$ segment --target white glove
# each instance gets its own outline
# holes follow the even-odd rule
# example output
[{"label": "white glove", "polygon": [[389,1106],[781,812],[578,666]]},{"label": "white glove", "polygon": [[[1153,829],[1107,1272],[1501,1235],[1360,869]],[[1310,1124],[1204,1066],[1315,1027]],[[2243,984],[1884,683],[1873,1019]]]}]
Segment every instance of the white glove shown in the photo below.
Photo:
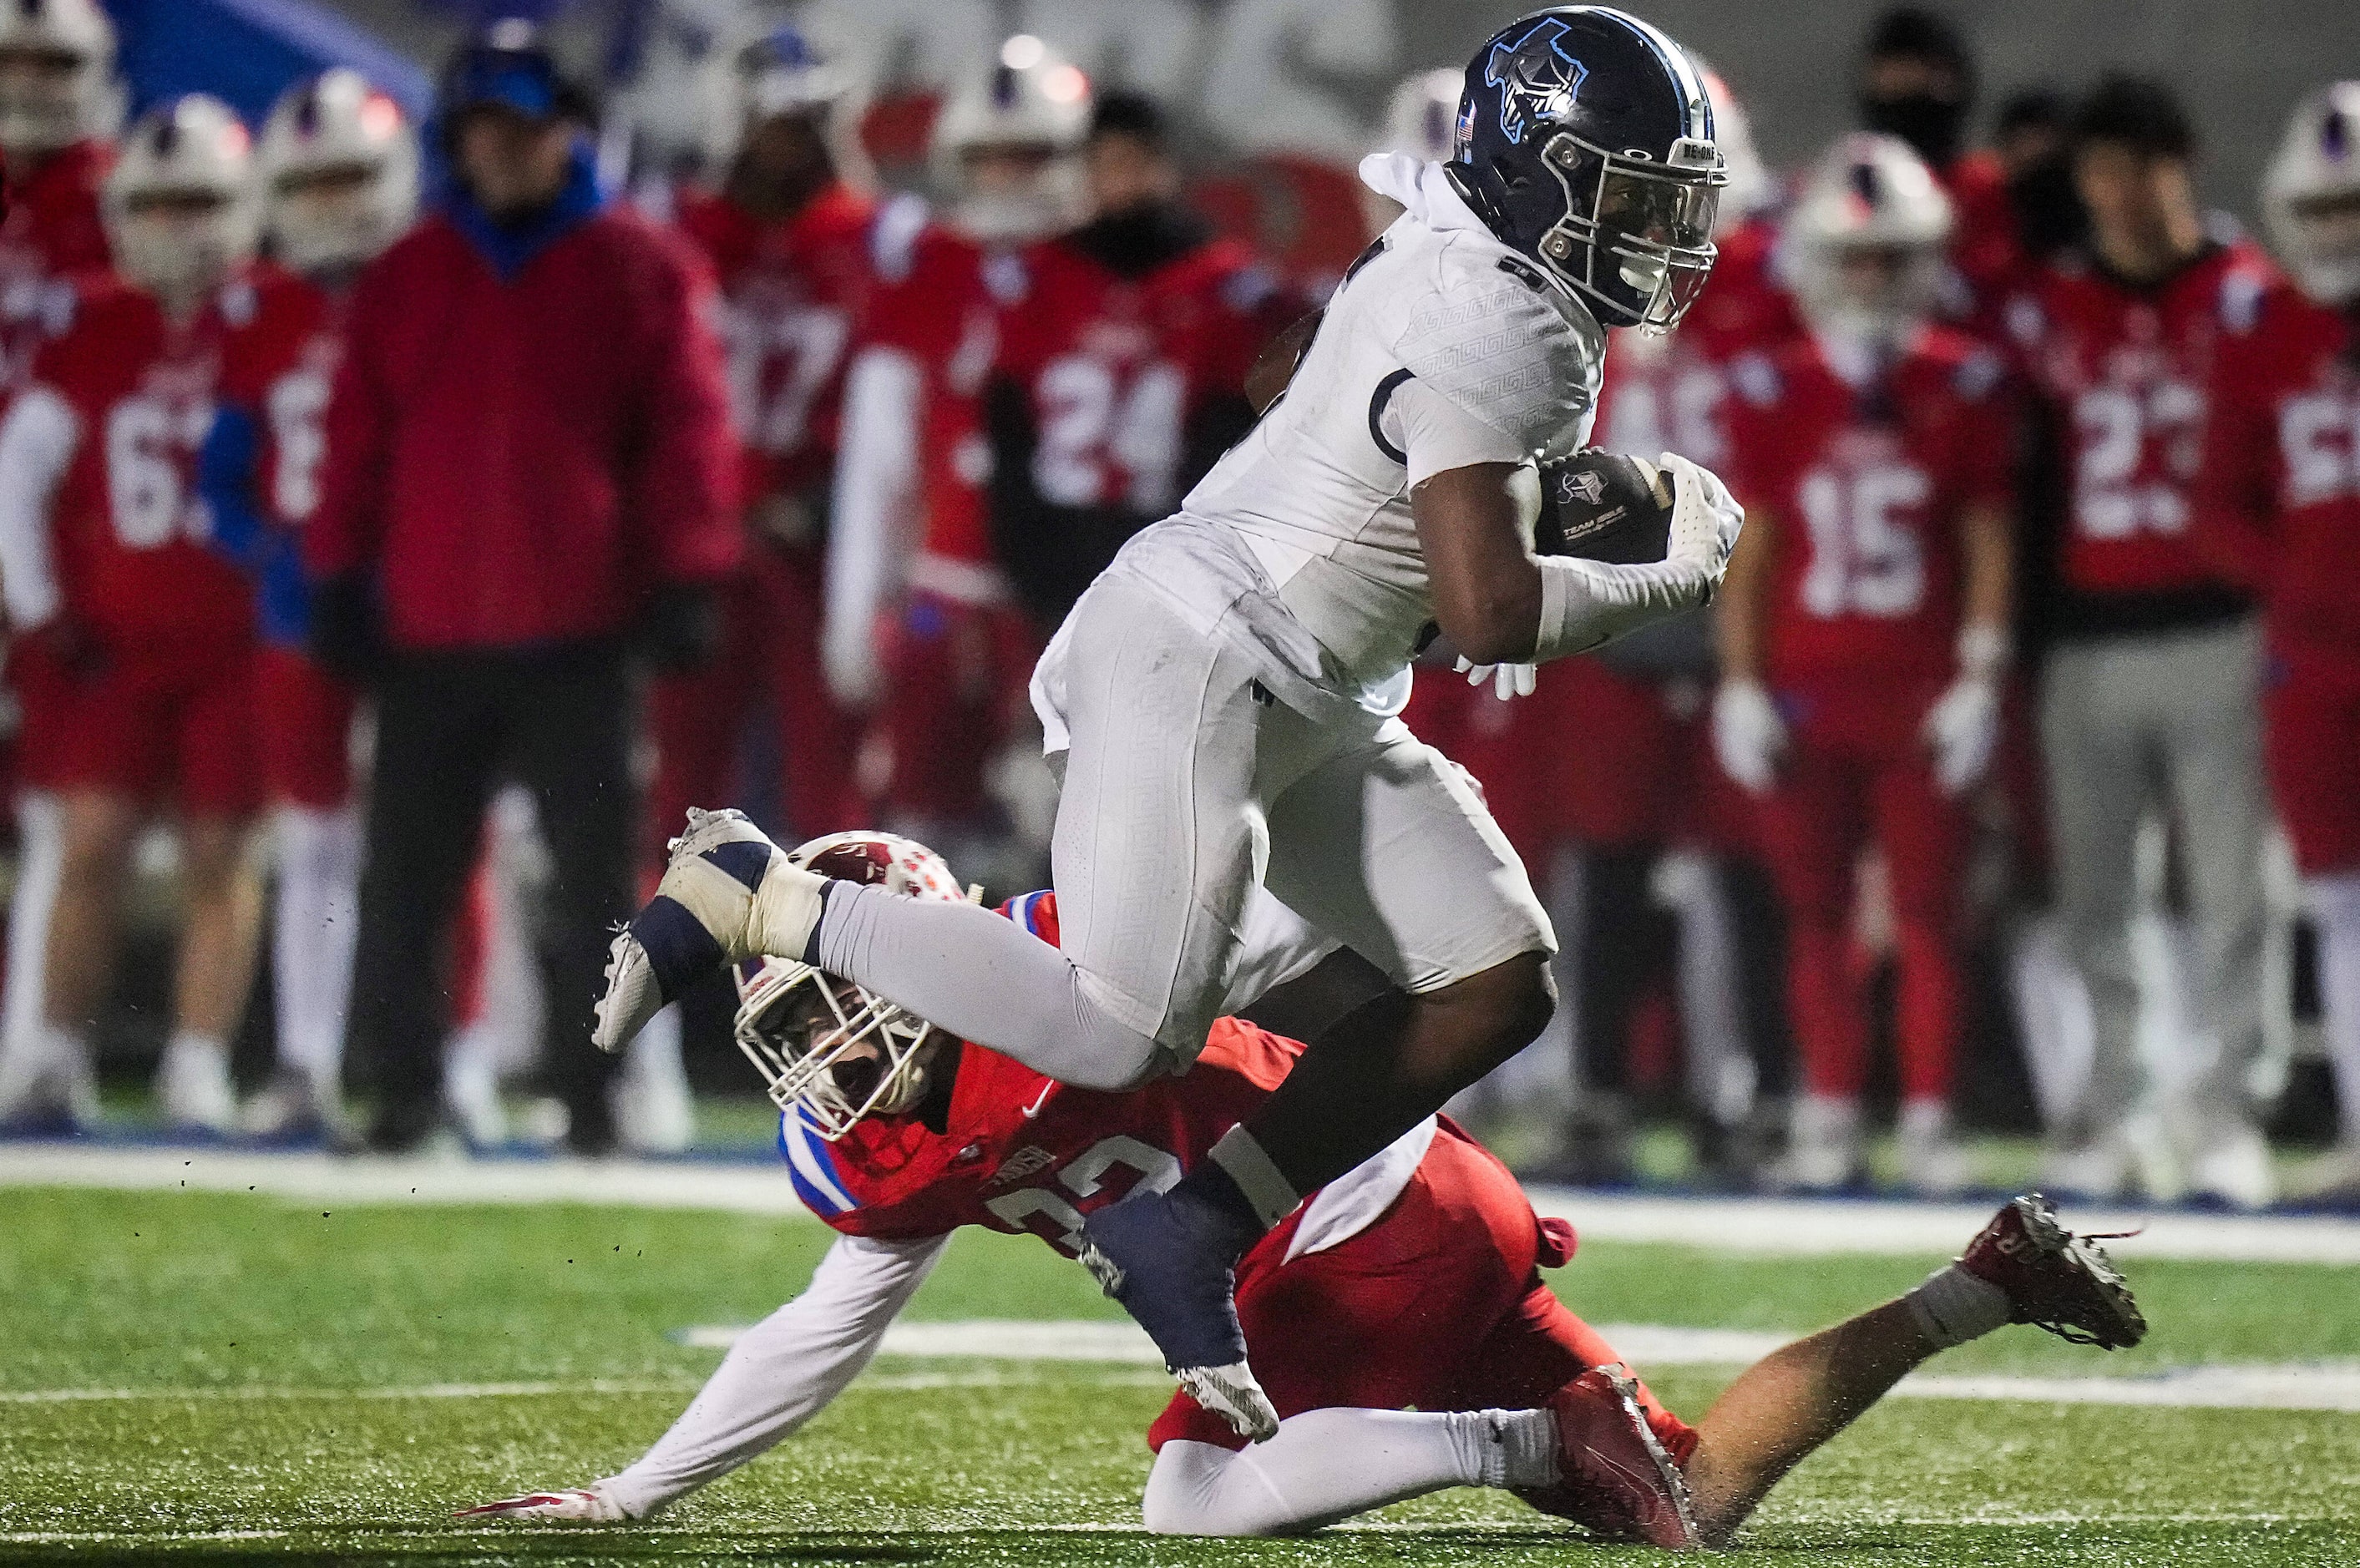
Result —
[{"label": "white glove", "polygon": [[1677,453],[1666,452],[1659,455],[1658,464],[1673,480],[1675,498],[1667,541],[1666,560],[1696,565],[1704,572],[1709,584],[1707,601],[1719,588],[1743,523],[1743,511],[1716,474]]},{"label": "white glove", "polygon": [[1492,681],[1495,696],[1503,702],[1532,694],[1536,685],[1536,666],[1533,664],[1476,664],[1460,655],[1456,663],[1456,671],[1466,675],[1470,686],[1480,687],[1487,680]]},{"label": "white glove", "polygon": [[1989,768],[1999,735],[2001,702],[1997,683],[1987,675],[1961,674],[1928,711],[1920,733],[1932,752],[1936,782],[1946,795],[1957,797],[1978,782]]},{"label": "white glove", "polygon": [[858,711],[871,707],[882,691],[884,681],[874,623],[854,626],[843,624],[851,617],[830,616],[824,626],[821,649],[825,675],[830,693],[840,706]]},{"label": "white glove", "polygon": [[589,1488],[524,1494],[458,1511],[454,1518],[530,1519],[578,1522],[606,1523],[628,1522],[632,1518],[606,1491],[603,1480]]},{"label": "white glove", "polygon": [[1752,793],[1764,794],[1774,787],[1787,742],[1786,727],[1765,687],[1754,680],[1724,681],[1715,694],[1712,716],[1713,742],[1722,767],[1729,775]]}]

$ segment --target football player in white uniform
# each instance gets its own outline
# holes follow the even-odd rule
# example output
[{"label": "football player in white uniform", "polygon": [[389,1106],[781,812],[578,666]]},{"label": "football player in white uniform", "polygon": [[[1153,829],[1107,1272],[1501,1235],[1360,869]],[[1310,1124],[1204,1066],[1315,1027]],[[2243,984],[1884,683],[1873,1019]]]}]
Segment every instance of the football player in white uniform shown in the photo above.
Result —
[{"label": "football player in white uniform", "polygon": [[1054,952],[982,909],[888,898],[801,869],[739,815],[694,812],[656,897],[616,940],[596,1039],[616,1050],[663,1003],[724,964],[763,953],[803,958],[1065,1083],[1113,1089],[1188,1068],[1240,956],[1241,917],[1257,884],[1384,971],[1397,987],[1316,1040],[1282,1089],[1179,1184],[1093,1214],[1082,1259],[1149,1332],[1190,1394],[1256,1439],[1275,1431],[1276,1415],[1249,1369],[1232,1301],[1231,1263],[1307,1193],[1371,1156],[1538,1034],[1555,1004],[1546,965],[1556,940],[1522,866],[1466,777],[1398,723],[1413,655],[1437,630],[1475,663],[1529,664],[1584,650],[1711,597],[1743,517],[1713,475],[1670,453],[1660,463],[1672,505],[1666,558],[1634,566],[1534,553],[1537,468],[1586,444],[1608,324],[1668,330],[1709,274],[1716,192],[1725,180],[1702,74],[1677,44],[1645,23],[1602,6],[1558,6],[1523,17],[1488,43],[1469,66],[1451,163],[1375,157],[1361,176],[1405,210],[1340,284],[1282,397],[1166,520],[1140,533],[1081,599],[1039,662],[1032,692],[1065,782],[1052,847],[1065,944]]}]

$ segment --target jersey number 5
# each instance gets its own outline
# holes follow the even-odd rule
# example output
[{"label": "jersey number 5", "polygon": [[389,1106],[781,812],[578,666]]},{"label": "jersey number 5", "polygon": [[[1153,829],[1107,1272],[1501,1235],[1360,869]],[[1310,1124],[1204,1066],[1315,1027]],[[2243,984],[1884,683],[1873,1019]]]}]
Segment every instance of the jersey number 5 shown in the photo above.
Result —
[{"label": "jersey number 5", "polygon": [[1797,496],[1809,537],[1810,561],[1799,590],[1804,609],[1815,617],[1832,618],[1849,615],[1895,619],[1916,612],[1924,598],[1926,575],[1921,543],[1905,517],[1923,507],[1931,497],[1931,482],[1921,469],[1896,466],[1873,468],[1852,474],[1816,469],[1801,482]]},{"label": "jersey number 5", "polygon": [[[1128,1136],[1119,1135],[1098,1142],[1057,1173],[1057,1181],[1076,1197],[1086,1199],[1100,1193],[1108,1172],[1121,1166],[1139,1173],[1133,1189],[1162,1192],[1178,1182],[1183,1172],[1177,1158]],[[1036,1229],[1030,1222],[1035,1215],[1045,1216],[1054,1229],[1049,1239],[1068,1255],[1080,1251],[1084,1215],[1064,1197],[1048,1188],[1029,1188],[990,1197],[983,1206],[994,1215],[1016,1229]]]}]

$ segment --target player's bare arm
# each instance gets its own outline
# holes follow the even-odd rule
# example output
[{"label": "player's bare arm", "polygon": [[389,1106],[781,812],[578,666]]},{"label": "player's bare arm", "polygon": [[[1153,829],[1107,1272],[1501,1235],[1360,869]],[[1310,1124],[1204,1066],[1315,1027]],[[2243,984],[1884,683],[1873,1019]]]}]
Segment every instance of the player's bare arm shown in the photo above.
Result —
[{"label": "player's bare arm", "polygon": [[1528,541],[1539,502],[1537,473],[1527,465],[1493,463],[1447,470],[1427,479],[1410,492],[1412,510],[1429,572],[1436,623],[1461,655],[1479,665],[1530,661],[1538,637],[1543,593],[1541,572]]}]

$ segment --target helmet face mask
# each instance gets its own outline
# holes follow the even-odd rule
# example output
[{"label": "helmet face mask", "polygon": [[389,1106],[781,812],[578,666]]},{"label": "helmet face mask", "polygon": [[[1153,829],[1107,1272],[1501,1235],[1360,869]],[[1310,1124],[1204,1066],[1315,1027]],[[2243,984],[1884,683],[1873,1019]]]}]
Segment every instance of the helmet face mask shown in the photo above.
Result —
[{"label": "helmet face mask", "polygon": [[1710,236],[1727,169],[1715,138],[1713,111],[1702,71],[1675,42],[1644,22],[1601,5],[1558,6],[1524,17],[1494,38],[1468,67],[1451,173],[1462,194],[1500,241],[1530,256],[1585,302],[1601,323],[1658,332],[1672,329],[1700,292],[1717,255]]},{"label": "helmet face mask", "polygon": [[866,989],[803,964],[771,957],[743,987],[736,1029],[737,1044],[765,1080],[770,1097],[781,1112],[798,1116],[828,1141],[840,1139],[867,1116],[905,1114],[924,1096],[934,1028]]},{"label": "helmet face mask", "polygon": [[[945,1040],[930,1023],[856,984],[803,963],[772,955],[738,978],[740,1003],[735,1023],[735,1041],[762,1079],[771,1102],[831,1142],[841,1138],[867,1117],[907,1114],[924,1097],[929,1070]],[[939,902],[968,901],[945,862],[920,843],[880,833],[849,832],[811,840],[789,853],[791,863],[832,877],[880,887],[896,895]]]},{"label": "helmet face mask", "polygon": [[988,244],[1018,244],[1059,232],[1082,220],[1088,201],[1082,154],[1091,117],[1091,91],[1087,76],[1038,38],[1020,34],[1006,40],[995,56],[973,64],[949,93],[935,124],[932,152],[936,180],[951,196],[955,220],[967,236]]}]

